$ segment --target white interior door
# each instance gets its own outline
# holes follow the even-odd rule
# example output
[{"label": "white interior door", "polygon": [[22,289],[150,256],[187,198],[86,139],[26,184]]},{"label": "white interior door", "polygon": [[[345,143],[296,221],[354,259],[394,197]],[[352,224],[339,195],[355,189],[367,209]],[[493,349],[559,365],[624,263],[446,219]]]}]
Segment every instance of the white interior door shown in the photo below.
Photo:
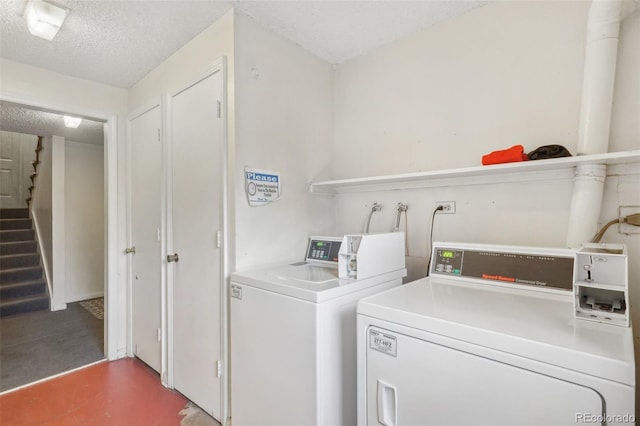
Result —
[{"label": "white interior door", "polygon": [[131,283],[131,311],[132,342],[134,354],[158,372],[161,371],[161,277],[162,258],[160,236],[161,221],[162,149],[160,138],[161,115],[160,106],[156,106],[130,120],[130,174],[131,196],[131,248],[136,247],[131,259],[132,270]]},{"label": "white interior door", "polygon": [[222,226],[223,137],[219,103],[222,98],[222,77],[219,71],[209,75],[171,97],[172,213],[172,233],[170,252],[179,256],[177,260],[170,263],[169,274],[174,273],[171,287],[172,307],[172,358],[174,387],[220,421],[222,387],[218,361],[222,359],[221,288],[221,253],[219,237]]},{"label": "white interior door", "polygon": [[[0,207],[5,208],[10,208],[27,207],[25,200],[29,193],[28,188],[30,184],[31,163],[35,156],[35,142],[38,137],[29,135],[3,131],[0,131]],[[24,169],[26,173],[22,173]]]}]

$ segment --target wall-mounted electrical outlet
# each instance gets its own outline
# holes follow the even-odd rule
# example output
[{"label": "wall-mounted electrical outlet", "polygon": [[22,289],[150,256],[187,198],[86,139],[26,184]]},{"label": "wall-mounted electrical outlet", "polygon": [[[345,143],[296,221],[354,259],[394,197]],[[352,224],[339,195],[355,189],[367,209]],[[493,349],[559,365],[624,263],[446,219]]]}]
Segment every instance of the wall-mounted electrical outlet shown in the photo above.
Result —
[{"label": "wall-mounted electrical outlet", "polygon": [[450,214],[454,214],[456,210],[455,203],[455,201],[441,201],[435,203],[436,209],[438,206],[442,206],[442,210],[438,211],[441,213]]}]

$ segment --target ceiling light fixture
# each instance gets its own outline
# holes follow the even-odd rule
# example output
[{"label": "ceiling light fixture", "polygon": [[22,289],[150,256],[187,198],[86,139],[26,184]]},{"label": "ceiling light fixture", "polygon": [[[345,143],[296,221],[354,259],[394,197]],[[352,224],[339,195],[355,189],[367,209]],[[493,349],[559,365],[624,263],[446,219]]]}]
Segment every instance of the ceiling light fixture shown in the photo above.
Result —
[{"label": "ceiling light fixture", "polygon": [[82,118],[68,116],[64,116],[64,122],[66,127],[71,128],[76,128],[81,124],[82,120]]},{"label": "ceiling light fixture", "polygon": [[69,11],[69,10],[41,0],[29,0],[26,5],[24,15],[30,33],[35,36],[43,38],[47,40],[53,40],[53,39],[62,25]]}]

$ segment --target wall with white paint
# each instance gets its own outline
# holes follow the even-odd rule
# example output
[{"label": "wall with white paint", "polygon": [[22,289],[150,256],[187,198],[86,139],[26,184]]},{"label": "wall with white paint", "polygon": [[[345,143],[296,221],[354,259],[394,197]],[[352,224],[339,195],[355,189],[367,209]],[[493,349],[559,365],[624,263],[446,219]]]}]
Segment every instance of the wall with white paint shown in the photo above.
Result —
[{"label": "wall with white paint", "polygon": [[0,58],[0,67],[2,71],[0,77],[2,98],[15,99],[32,102],[27,105],[64,107],[64,112],[74,113],[101,118],[115,114],[124,114],[126,110],[127,90],[60,74],[40,68],[15,62],[4,58]]},{"label": "wall with white paint", "polygon": [[609,151],[620,151],[636,149],[640,149],[640,79],[639,75],[640,65],[640,20],[640,7],[624,18],[621,24],[618,48],[618,57],[616,71],[616,83],[614,89],[614,96]]},{"label": "wall with white paint", "polygon": [[[618,57],[610,138],[610,151],[618,151],[640,149],[640,7],[624,19],[621,24]],[[632,212],[640,212],[640,166],[609,168],[610,175],[605,184],[605,191],[600,221],[600,226],[617,217],[619,205],[624,207],[623,215]],[[637,259],[640,254],[640,228],[625,228],[625,231],[635,232],[636,235],[627,235],[620,233],[615,228],[609,230],[603,238],[603,242],[625,243],[631,255],[630,259]],[[629,261],[631,283],[640,283],[640,262]],[[640,312],[640,289],[637,284],[632,286],[631,297],[635,312]],[[640,313],[636,313],[636,335],[640,335]]]},{"label": "wall with white paint", "polygon": [[65,235],[66,289],[66,303],[103,296],[104,288],[104,153],[103,146],[66,140],[65,145],[65,215],[66,231]]},{"label": "wall with white paint", "polygon": [[[586,24],[588,5],[582,2],[495,2],[338,66],[336,77],[335,136],[335,178],[343,178],[478,166],[484,153],[520,144],[528,151],[545,144],[562,144],[575,153],[577,137]],[[560,182],[459,186],[407,191],[338,196],[338,232],[359,232],[373,201],[384,203],[383,210],[373,216],[372,231],[391,230],[396,203],[408,203],[410,261],[410,275],[415,278],[425,271],[431,217],[436,201],[457,201],[456,215],[436,215],[433,239],[441,240],[551,246],[563,246],[572,182],[566,179]]]},{"label": "wall with white paint", "polygon": [[[184,46],[129,90],[129,109],[134,110],[160,94],[168,92],[195,78],[215,59],[224,55],[227,59],[227,92],[228,140],[231,164],[230,178],[235,184],[235,191],[230,194],[232,221],[232,266],[235,257],[237,268],[291,258],[301,258],[309,233],[333,233],[335,225],[334,202],[331,198],[318,199],[309,195],[308,186],[311,181],[331,178],[332,134],[333,67],[291,42],[264,29],[242,12],[233,9]],[[249,208],[244,190],[244,167],[274,170],[282,173],[282,200],[267,206]]]},{"label": "wall with white paint", "polygon": [[340,65],[336,73],[335,141],[335,178],[454,168],[480,165],[481,155],[491,151],[522,143],[527,151],[549,143],[563,144],[575,153],[580,100],[588,2],[495,2]]},{"label": "wall with white paint", "polygon": [[[520,144],[528,151],[542,145],[555,143],[564,145],[573,153],[576,149],[585,43],[588,2],[496,2],[340,65],[336,73],[335,136],[335,178],[341,178],[455,168],[479,165],[482,154]],[[385,201],[385,209],[374,217],[373,230],[390,230],[396,202],[409,203],[410,243],[416,256],[426,257],[427,230],[435,201],[457,201],[458,212],[454,215],[437,215],[434,239],[510,244],[564,246],[572,181],[565,179],[555,183],[512,184],[505,182],[500,185],[438,188],[392,193],[373,193],[338,197],[338,233],[359,231],[372,203]],[[623,22],[612,137],[612,150],[639,149],[637,56],[638,48],[638,21],[637,12]],[[627,105],[635,116],[632,120],[626,113]],[[376,229],[375,221],[383,221]]]},{"label": "wall with white paint", "polygon": [[[270,263],[291,259],[302,260],[309,234],[333,234],[335,229],[334,201],[327,197],[314,197],[309,192],[310,181],[330,179],[332,163],[332,133],[333,69],[331,65],[307,52],[299,46],[263,28],[245,14],[237,11],[235,39],[236,101],[235,178],[236,264],[238,269],[253,265]],[[281,172],[281,199],[271,204],[257,207],[249,206],[245,190],[244,167]]]},{"label": "wall with white paint", "polygon": [[[561,144],[576,153],[588,10],[590,2],[522,2],[492,2],[483,7],[340,65],[336,73],[335,131],[334,140],[335,159],[334,178],[346,178],[478,166],[484,153],[521,143],[529,151],[546,144]],[[337,199],[338,233],[361,232],[373,201],[383,204],[382,212],[374,214],[371,231],[391,230],[396,202],[408,203],[409,266],[411,278],[424,277],[432,211],[436,201],[457,201],[457,213],[452,215],[437,214],[433,230],[433,240],[458,241],[564,247],[573,183],[571,178],[553,181],[469,185],[340,195]],[[636,150],[640,148],[640,82],[637,75],[640,64],[640,11],[635,11],[622,22],[611,134],[610,151]],[[619,205],[640,205],[640,169],[635,166],[609,167],[601,216],[601,225],[616,217]],[[640,312],[640,291],[634,283],[640,282],[640,265],[632,260],[640,256],[640,235],[625,236],[611,228],[602,241],[626,243],[629,249],[632,311],[637,323]]]},{"label": "wall with white paint", "polygon": [[55,135],[51,137],[52,142],[51,183],[52,217],[52,221],[51,225],[52,231],[52,276],[51,284],[53,291],[51,300],[52,310],[57,310],[66,309],[66,259],[67,253],[65,247],[65,242],[67,226],[66,227],[65,176],[65,138]]},{"label": "wall with white paint", "polygon": [[40,154],[41,162],[35,184],[32,212],[37,230],[45,269],[51,286],[53,311],[66,308],[66,303],[102,296],[104,292],[104,150],[102,146],[68,141],[58,136],[43,137],[43,149]]},{"label": "wall with white paint", "polygon": [[[621,24],[611,125],[609,151],[635,150],[640,149],[640,7],[624,18]],[[618,217],[621,211],[622,215],[640,212],[640,164],[631,166],[623,166],[609,167],[604,193],[602,210],[600,216],[599,225],[601,226]],[[615,224],[607,232],[601,240],[607,243],[621,243],[626,245],[629,255],[630,303],[636,341],[636,365],[640,365],[640,294],[640,262],[635,261],[640,257],[640,228],[627,226],[620,228]],[[640,410],[640,393],[636,392],[636,411]],[[640,381],[640,369],[637,368],[636,382]]]},{"label": "wall with white paint", "polygon": [[133,111],[161,94],[174,89],[178,89],[198,76],[216,60],[222,56],[227,56],[228,76],[228,90],[233,91],[233,56],[234,52],[233,41],[234,12],[229,11],[215,22],[182,47],[129,89],[129,97],[128,101],[129,111]]},{"label": "wall with white paint", "polygon": [[40,154],[40,159],[31,208],[34,224],[37,234],[43,263],[51,297],[51,310],[57,310],[66,309],[66,266],[65,235],[66,224],[65,209],[65,139],[58,136],[45,136],[43,140],[43,148]]}]

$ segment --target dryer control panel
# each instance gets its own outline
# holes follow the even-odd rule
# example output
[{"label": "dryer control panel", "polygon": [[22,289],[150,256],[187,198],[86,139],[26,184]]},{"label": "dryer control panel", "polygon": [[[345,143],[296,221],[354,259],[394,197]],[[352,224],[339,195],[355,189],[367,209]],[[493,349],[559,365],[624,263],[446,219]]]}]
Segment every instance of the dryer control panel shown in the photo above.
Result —
[{"label": "dryer control panel", "polygon": [[437,256],[437,261],[434,265],[434,271],[442,273],[457,275],[461,275],[462,265],[462,260],[464,252],[463,250],[457,250],[444,248],[436,250]]},{"label": "dryer control panel", "polygon": [[489,245],[470,245],[454,243],[435,243],[432,257],[431,274],[450,277],[470,278],[510,286],[522,286],[548,288],[558,290],[573,291],[573,252],[569,250]]}]

